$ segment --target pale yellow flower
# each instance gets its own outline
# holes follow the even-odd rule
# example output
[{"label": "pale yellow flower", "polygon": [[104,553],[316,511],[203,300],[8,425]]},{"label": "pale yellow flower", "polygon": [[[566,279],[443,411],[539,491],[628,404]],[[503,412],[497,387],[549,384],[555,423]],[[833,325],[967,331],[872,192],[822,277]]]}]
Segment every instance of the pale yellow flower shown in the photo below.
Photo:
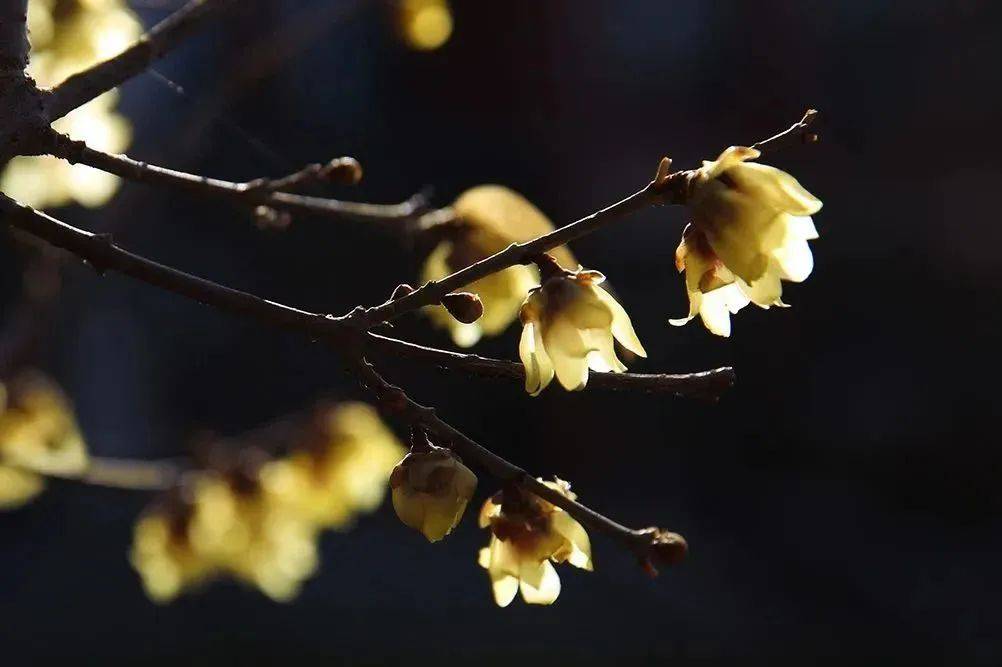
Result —
[{"label": "pale yellow flower", "polygon": [[28,503],[44,490],[45,483],[42,476],[32,472],[0,464],[0,510],[6,510],[15,509]]},{"label": "pale yellow flower", "polygon": [[[560,579],[552,563],[567,562],[576,567],[590,571],[593,569],[590,542],[585,529],[564,511],[548,502],[528,493],[511,487],[486,501],[480,513],[479,526],[491,529],[491,538],[488,546],[480,550],[478,561],[481,567],[487,569],[496,603],[503,607],[508,605],[519,590],[526,603],[548,605],[555,601],[560,592]],[[557,479],[544,484],[572,499],[576,498],[567,482]]]},{"label": "pale yellow flower", "polygon": [[453,19],[448,2],[444,0],[401,0],[398,4],[398,14],[397,18],[399,29],[406,43],[413,49],[424,51],[436,50],[447,42],[453,31]]},{"label": "pale yellow flower", "polygon": [[[451,207],[459,224],[450,238],[441,242],[426,259],[421,276],[422,282],[436,281],[504,249],[513,243],[524,242],[553,230],[553,224],[537,207],[516,192],[499,185],[480,185],[464,192]],[[519,308],[531,288],[538,284],[538,273],[535,267],[518,265],[510,267],[474,282],[463,289],[479,295],[484,307],[484,315],[471,325],[458,322],[441,306],[429,306],[426,311],[434,324],[449,331],[455,343],[461,347],[471,347],[484,336],[495,336],[506,330],[516,318]],[[574,258],[564,246],[551,251],[555,259],[566,268],[575,266]]]},{"label": "pale yellow flower", "polygon": [[803,282],[813,270],[813,258],[807,241],[819,238],[811,216],[823,205],[790,175],[776,168],[748,161],[760,156],[759,150],[743,147],[730,147],[714,162],[705,162],[692,179],[687,203],[693,218],[676,253],[676,266],[685,272],[691,310],[686,318],[671,320],[672,325],[683,325],[699,314],[710,332],[725,336],[730,334],[730,316],[751,302],[761,307],[783,306],[781,281]]},{"label": "pale yellow flower", "polygon": [[598,372],[622,372],[627,369],[617,356],[614,347],[614,339],[639,356],[647,355],[624,308],[606,291],[598,286],[605,278],[600,272],[581,270],[550,277],[530,293],[519,311],[523,325],[519,353],[526,372],[526,391],[535,396],[548,386],[555,375],[562,386],[569,391],[580,390],[586,386],[589,368]]},{"label": "pale yellow flower", "polygon": [[31,373],[19,377],[8,386],[8,403],[0,418],[0,461],[45,474],[68,476],[83,472],[88,464],[87,451],[71,405],[66,397],[54,382],[39,374]]},{"label": "pale yellow flower", "polygon": [[69,401],[55,383],[39,373],[26,373],[17,377],[7,385],[0,384],[0,508],[13,508],[28,502],[44,489],[44,475],[75,476],[85,471],[88,465],[88,457],[85,444]]},{"label": "pale yellow flower", "polygon": [[[32,0],[29,4],[28,19],[32,49],[28,72],[41,87],[55,86],[71,75],[118,54],[138,39],[143,28],[135,16],[121,0]],[[0,189],[26,205],[36,208],[60,207],[75,202],[91,208],[104,205],[118,189],[120,181],[117,177],[84,165],[74,165],[50,156],[13,158],[0,176]],[[131,141],[131,125],[125,117],[115,112],[119,94],[111,90],[54,122],[53,128],[100,151],[114,153],[124,152]]]},{"label": "pale yellow flower", "polygon": [[315,431],[306,436],[311,439],[285,458],[266,464],[261,473],[262,484],[269,495],[292,512],[307,518],[319,527],[338,528],[349,526],[356,514],[374,511],[383,500],[391,471],[406,451],[394,434],[383,422],[375,409],[364,403],[348,402],[321,409]]},{"label": "pale yellow flower", "polygon": [[430,542],[440,541],[458,524],[477,485],[477,479],[474,473],[457,459],[447,448],[434,447],[428,452],[410,452],[394,469],[390,478],[393,506],[402,523],[423,533]]},{"label": "pale yellow flower", "polygon": [[314,573],[318,565],[315,526],[276,503],[263,492],[255,478],[210,471],[190,473],[182,488],[167,502],[154,509],[137,523],[130,560],[140,575],[148,595],[156,602],[169,601],[185,590],[215,577],[229,575],[252,585],[276,601],[288,601],[297,595],[304,580]]}]

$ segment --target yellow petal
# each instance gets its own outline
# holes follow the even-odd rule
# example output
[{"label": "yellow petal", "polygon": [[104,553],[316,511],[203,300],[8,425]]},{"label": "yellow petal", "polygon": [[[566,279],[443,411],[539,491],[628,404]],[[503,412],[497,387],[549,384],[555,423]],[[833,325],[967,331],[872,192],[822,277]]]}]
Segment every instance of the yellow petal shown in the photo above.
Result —
[{"label": "yellow petal", "polygon": [[732,178],[739,189],[777,210],[799,215],[812,215],[821,209],[823,203],[802,187],[793,176],[772,166],[756,163],[742,163],[727,171],[728,176]]},{"label": "yellow petal", "polygon": [[539,570],[538,583],[534,585],[525,579],[520,581],[521,594],[526,603],[546,605],[552,604],[558,598],[561,588],[559,576],[550,561],[543,561]]},{"label": "yellow petal", "polygon": [[625,348],[642,357],[647,357],[646,352],[635,331],[630,318],[621,304],[604,289],[598,287],[594,289],[598,297],[610,310],[613,316],[611,329],[614,336]]},{"label": "yellow petal", "polygon": [[490,573],[492,586],[492,590],[496,604],[500,607],[505,607],[509,605],[514,598],[518,588],[518,579],[512,575],[497,573]]}]

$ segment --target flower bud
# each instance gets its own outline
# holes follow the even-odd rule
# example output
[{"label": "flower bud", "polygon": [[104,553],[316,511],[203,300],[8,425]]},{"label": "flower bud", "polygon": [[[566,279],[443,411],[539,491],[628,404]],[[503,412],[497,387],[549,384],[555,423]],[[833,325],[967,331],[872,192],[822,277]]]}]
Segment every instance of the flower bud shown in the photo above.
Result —
[{"label": "flower bud", "polygon": [[480,319],[484,312],[484,307],[479,297],[475,294],[468,292],[457,292],[446,295],[442,300],[441,303],[455,319],[464,324],[471,324]]},{"label": "flower bud", "polygon": [[393,506],[398,516],[403,523],[423,533],[430,542],[440,541],[458,524],[476,487],[477,479],[474,473],[457,459],[448,449],[435,447],[429,452],[410,452],[394,469],[390,478]]},{"label": "flower bud", "polygon": [[328,180],[332,183],[338,185],[356,185],[361,181],[363,174],[362,166],[354,157],[341,157],[333,160],[326,165],[325,174]]}]

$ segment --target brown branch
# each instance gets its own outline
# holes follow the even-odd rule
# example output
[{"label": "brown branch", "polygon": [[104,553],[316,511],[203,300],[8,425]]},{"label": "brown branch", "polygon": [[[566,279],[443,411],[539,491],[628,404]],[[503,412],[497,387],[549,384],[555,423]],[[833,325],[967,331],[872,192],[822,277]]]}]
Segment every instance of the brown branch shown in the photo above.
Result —
[{"label": "brown branch", "polygon": [[417,403],[401,389],[389,383],[362,357],[353,359],[352,367],[363,386],[370,390],[388,412],[399,414],[412,423],[419,424],[466,460],[475,461],[493,476],[502,482],[514,483],[564,510],[589,529],[607,534],[633,552],[648,570],[655,574],[654,564],[673,564],[683,557],[687,549],[685,541],[681,536],[658,528],[631,529],[550,488],[521,468],[492,452],[438,417],[434,409]]},{"label": "brown branch", "polygon": [[315,337],[341,337],[347,328],[337,319],[298,309],[230,288],[158,263],[127,251],[115,245],[109,235],[94,234],[71,226],[42,213],[20,205],[4,195],[0,195],[0,210],[4,213],[3,222],[44,240],[54,246],[67,250],[88,262],[99,272],[113,270],[165,290],[173,292],[228,313],[252,318],[260,322],[302,332]]},{"label": "brown branch", "polygon": [[419,421],[427,429],[452,445],[463,456],[477,461],[489,472],[503,481],[516,483],[563,509],[589,528],[609,534],[635,553],[648,570],[653,571],[655,563],[669,563],[677,561],[685,551],[685,543],[681,536],[654,528],[639,530],[630,529],[550,489],[518,467],[483,447],[437,417],[433,409],[418,405],[399,389],[389,384],[364,361],[353,344],[359,341],[359,331],[345,319],[327,317],[292,308],[232,289],[151,261],[117,247],[109,238],[80,230],[17,203],[0,194],[0,210],[4,213],[3,222],[72,252],[91,263],[97,270],[115,270],[140,280],[234,314],[250,316],[259,321],[300,331],[325,340],[339,342],[339,348],[349,350],[349,362],[363,384],[372,389],[384,404],[394,405],[410,419]]},{"label": "brown branch", "polygon": [[808,109],[800,121],[794,124],[789,128],[769,138],[756,143],[751,146],[764,154],[768,152],[775,152],[796,143],[816,143],[819,139],[818,135],[809,129],[817,120],[819,113],[813,109]]},{"label": "brown branch", "polygon": [[386,205],[344,201],[277,191],[281,187],[300,184],[320,174],[328,177],[334,169],[311,165],[293,174],[277,179],[258,179],[247,182],[234,182],[211,178],[165,168],[132,159],[124,155],[113,155],[92,149],[83,143],[53,132],[46,139],[47,152],[73,163],[84,164],[135,182],[166,186],[200,196],[230,201],[238,205],[251,208],[263,206],[292,213],[301,213],[334,218],[374,222],[396,222],[414,219],[427,208],[424,195],[417,194],[402,203]]},{"label": "brown branch", "polygon": [[65,476],[64,478],[95,486],[133,490],[162,490],[170,488],[182,474],[183,468],[176,460],[159,460],[155,461],[98,457],[91,456],[85,471],[77,476]]},{"label": "brown branch", "polygon": [[20,75],[23,71],[27,64],[29,45],[26,28],[27,8],[28,0],[8,0],[0,5],[0,77],[10,75]]},{"label": "brown branch", "polygon": [[[0,195],[0,211],[4,212],[3,222],[68,251],[90,263],[98,272],[113,270],[138,280],[197,301],[233,315],[250,318],[262,323],[299,332],[342,348],[346,343],[358,340],[362,331],[346,317],[336,317],[302,310],[221,285],[158,263],[123,249],[113,243],[110,236],[80,230]],[[730,386],[733,376],[729,369],[718,369],[713,371],[684,375],[593,374],[592,378],[599,387],[671,392],[680,395],[714,398]],[[362,345],[376,347],[382,351],[432,362],[445,367],[464,370],[474,375],[493,375],[524,381],[524,373],[516,363],[458,354],[367,333],[360,340]]]},{"label": "brown branch", "polygon": [[[429,305],[440,303],[443,297],[489,275],[514,265],[530,263],[536,256],[591,233],[631,213],[653,204],[681,203],[685,197],[690,171],[667,172],[671,160],[664,158],[654,179],[641,190],[612,205],[530,241],[513,244],[504,250],[455,272],[440,280],[427,283],[409,294],[372,308],[356,311],[351,317],[366,326],[388,321],[401,315]],[[805,137],[818,112],[808,109],[802,120],[783,132],[755,145],[762,151],[773,150],[796,138]]]},{"label": "brown branch", "polygon": [[[700,372],[680,374],[650,374],[589,372],[588,389],[603,389],[615,391],[636,391],[646,393],[669,393],[679,397],[688,397],[714,401],[733,385],[735,380],[734,370],[728,366]],[[429,363],[448,371],[464,373],[482,377],[495,378],[524,382],[525,378],[524,366],[520,363],[483,357],[475,354],[459,353],[420,345],[369,332],[364,343],[366,349]]]},{"label": "brown branch", "polygon": [[187,4],[153,27],[133,45],[118,55],[71,76],[54,88],[48,101],[48,112],[50,120],[55,120],[144,71],[149,65],[172,50],[202,26],[206,19],[234,0],[191,0]]}]

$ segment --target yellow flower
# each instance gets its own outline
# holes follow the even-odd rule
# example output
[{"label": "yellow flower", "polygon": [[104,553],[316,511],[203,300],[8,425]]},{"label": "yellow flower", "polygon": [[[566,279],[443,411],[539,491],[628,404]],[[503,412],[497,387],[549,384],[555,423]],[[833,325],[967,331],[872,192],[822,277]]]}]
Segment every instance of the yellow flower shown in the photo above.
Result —
[{"label": "yellow flower", "polygon": [[[202,583],[218,572],[218,568],[212,560],[194,548],[188,536],[188,526],[194,505],[190,502],[168,508],[161,507],[141,517],[135,526],[130,561],[140,575],[147,595],[155,602],[162,603],[172,600],[184,590]],[[180,498],[174,501],[180,504]]]},{"label": "yellow flower", "polygon": [[643,357],[646,353],[635,332],[628,314],[618,302],[599,285],[605,278],[600,272],[580,270],[550,277],[530,293],[519,311],[523,326],[519,350],[526,374],[526,391],[535,396],[548,386],[555,374],[561,385],[569,391],[580,390],[586,386],[589,368],[598,372],[624,372],[626,368],[615,354],[614,338],[626,348]]},{"label": "yellow flower", "polygon": [[88,458],[85,444],[69,401],[55,383],[44,376],[36,373],[26,373],[16,378],[6,386],[0,383],[0,507],[12,508],[28,502],[44,488],[44,475],[75,476],[85,471],[88,465]]},{"label": "yellow flower", "polygon": [[457,459],[447,448],[434,447],[428,452],[411,452],[394,468],[390,478],[393,506],[402,523],[423,533],[430,542],[440,541],[458,524],[476,487],[477,479],[474,473]]},{"label": "yellow flower", "polygon": [[404,39],[411,48],[423,51],[435,50],[447,42],[453,31],[453,18],[448,3],[444,0],[400,0],[398,10],[398,25]]},{"label": "yellow flower", "polygon": [[44,481],[42,476],[32,472],[0,464],[0,510],[15,509],[29,502],[44,490]]},{"label": "yellow flower", "polygon": [[[551,562],[568,562],[572,565],[589,571],[593,570],[590,542],[585,529],[564,511],[548,502],[514,487],[510,487],[486,501],[481,511],[479,523],[482,528],[491,528],[490,544],[479,551],[479,565],[488,570],[496,603],[503,607],[508,605],[520,589],[524,601],[531,604],[552,604],[560,594],[560,580]],[[576,498],[567,482],[557,479],[544,484],[572,499]]]},{"label": "yellow flower", "polygon": [[[29,4],[28,18],[32,47],[28,73],[43,87],[55,86],[69,76],[120,53],[142,35],[142,25],[121,0],[33,0]],[[0,176],[0,189],[25,204],[37,208],[59,207],[75,202],[88,207],[102,207],[114,194],[121,183],[117,177],[84,165],[73,165],[54,157],[15,157]],[[54,122],[53,128],[98,150],[113,153],[122,153],[131,141],[131,126],[125,117],[115,112],[118,93],[111,90]]]},{"label": "yellow flower", "polygon": [[307,518],[320,527],[339,528],[349,525],[357,513],[374,511],[383,500],[391,470],[406,451],[390,429],[383,423],[375,409],[365,403],[349,402],[319,410],[315,431],[307,435],[308,441],[287,457],[265,465],[261,473],[262,483],[267,493],[292,512]]},{"label": "yellow flower", "polygon": [[683,325],[698,314],[711,332],[724,336],[730,333],[730,317],[750,302],[764,308],[783,305],[781,280],[803,282],[813,270],[813,258],[807,241],[819,238],[811,217],[823,204],[802,187],[796,179],[779,169],[749,161],[760,156],[759,150],[743,147],[729,147],[715,162],[705,162],[692,179],[687,203],[693,218],[676,252],[676,266],[685,272],[691,310],[686,318],[671,320],[672,325]]},{"label": "yellow flower", "polygon": [[[504,249],[513,243],[526,241],[554,230],[553,224],[540,210],[518,193],[499,185],[480,185],[464,192],[451,207],[458,224],[449,239],[443,241],[434,249],[425,262],[421,277],[423,282],[436,281]],[[425,309],[433,323],[440,327],[448,329],[455,343],[461,347],[472,347],[483,335],[492,336],[500,334],[515,320],[520,306],[529,290],[538,283],[538,272],[530,266],[513,266],[474,282],[464,289],[479,296],[484,306],[484,315],[477,321],[469,325],[458,322],[440,305]],[[564,246],[550,252],[565,267],[575,266],[574,258]]]},{"label": "yellow flower", "polygon": [[251,584],[276,601],[288,601],[297,595],[301,585],[317,568],[316,528],[312,524],[275,503],[262,490],[255,477],[241,474],[202,471],[191,474],[166,502],[157,507],[137,523],[130,560],[141,576],[148,595],[156,602],[168,602],[184,590],[217,576],[227,574]]}]

